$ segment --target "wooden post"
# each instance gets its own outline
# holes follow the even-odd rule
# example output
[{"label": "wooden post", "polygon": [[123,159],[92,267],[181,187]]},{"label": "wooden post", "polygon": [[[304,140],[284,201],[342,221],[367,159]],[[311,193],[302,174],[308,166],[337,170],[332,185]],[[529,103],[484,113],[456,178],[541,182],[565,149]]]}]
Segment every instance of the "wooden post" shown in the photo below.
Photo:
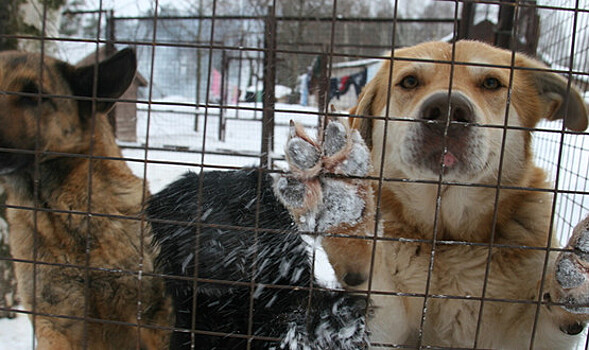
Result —
[{"label": "wooden post", "polygon": [[475,3],[470,1],[463,2],[462,12],[459,25],[458,36],[457,40],[471,38],[473,23],[474,25]]},{"label": "wooden post", "polygon": [[[116,49],[114,44],[115,40],[115,27],[114,10],[111,10],[107,12],[108,14],[106,20],[106,33],[107,41],[105,47],[105,57],[110,57],[116,53]],[[107,115],[107,118],[112,128],[115,136],[119,136],[117,134],[118,129],[117,124],[117,115],[120,111],[118,109],[116,105]]]},{"label": "wooden post", "polygon": [[263,92],[262,136],[261,153],[262,151],[260,166],[270,169],[271,165],[271,159],[270,155],[274,148],[274,121],[275,99],[276,63],[276,20],[273,6],[269,6],[265,24],[264,57],[263,61],[264,69]]},{"label": "wooden post", "polygon": [[526,23],[524,27],[526,31],[523,34],[525,38],[525,44],[523,48],[521,48],[524,52],[534,57],[537,53],[537,47],[539,39],[540,31],[540,19],[537,11],[536,2],[537,1],[529,0],[525,3],[529,5],[528,6],[520,8],[520,12],[518,16],[519,17],[518,22],[521,23],[523,22]]},{"label": "wooden post", "polygon": [[512,49],[512,35],[513,25],[515,10],[515,0],[502,0],[499,12],[498,19],[497,31],[495,39],[495,45],[502,48],[507,49]]},{"label": "wooden post", "polygon": [[18,39],[11,36],[18,34],[20,29],[19,21],[21,16],[19,12],[20,2],[13,0],[0,0],[0,51],[11,50],[18,50]]}]

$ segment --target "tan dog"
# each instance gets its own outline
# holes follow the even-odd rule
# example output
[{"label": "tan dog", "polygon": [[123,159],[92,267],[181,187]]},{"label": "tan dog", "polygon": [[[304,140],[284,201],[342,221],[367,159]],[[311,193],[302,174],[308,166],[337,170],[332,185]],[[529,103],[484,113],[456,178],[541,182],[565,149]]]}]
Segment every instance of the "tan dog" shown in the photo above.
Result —
[{"label": "tan dog", "polygon": [[[318,145],[300,130],[293,131],[286,153],[296,176],[308,186],[304,200],[284,201],[303,228],[322,230],[351,237],[326,236],[323,244],[340,282],[350,290],[369,291],[374,303],[374,317],[368,322],[374,349],[384,345],[512,349],[528,349],[532,343],[535,349],[571,349],[589,316],[589,219],[578,226],[568,246],[575,252],[546,251],[559,246],[550,230],[552,198],[544,172],[532,163],[531,130],[541,119],[562,120],[568,129],[580,131],[587,127],[587,110],[578,92],[559,75],[541,70],[547,69],[535,60],[519,54],[512,58],[512,53],[477,42],[462,41],[455,44],[433,42],[394,51],[395,60],[385,62],[376,76],[365,88],[353,113],[373,118],[353,118],[352,126],[360,132],[370,147],[375,176],[383,175],[382,189],[375,180],[370,186],[365,181],[314,177],[323,171],[362,177],[365,172],[352,169],[349,164],[362,163],[362,150],[356,134],[340,126],[328,127],[326,135],[331,144]],[[309,166],[298,158],[310,159],[313,149],[322,152],[321,162]],[[377,206],[381,209],[378,225],[374,221]]]},{"label": "tan dog", "polygon": [[[153,260],[155,253],[150,245],[151,236],[148,227],[142,230],[139,215],[142,209],[143,182],[133,175],[124,161],[109,158],[120,158],[121,154],[105,114],[129,85],[135,75],[135,56],[133,50],[124,50],[96,67],[90,66],[77,68],[50,58],[41,59],[39,55],[11,52],[0,54],[0,136],[0,180],[8,192],[7,207],[12,255],[17,261],[15,265],[19,292],[26,310],[35,313],[33,320],[39,349],[135,349],[162,349],[167,347],[168,332],[156,328],[170,326],[170,302],[165,298],[163,281],[140,274],[154,272]],[[100,99],[95,104],[96,116],[92,117],[92,102],[93,90]],[[79,96],[82,100],[77,101],[70,96]]]}]

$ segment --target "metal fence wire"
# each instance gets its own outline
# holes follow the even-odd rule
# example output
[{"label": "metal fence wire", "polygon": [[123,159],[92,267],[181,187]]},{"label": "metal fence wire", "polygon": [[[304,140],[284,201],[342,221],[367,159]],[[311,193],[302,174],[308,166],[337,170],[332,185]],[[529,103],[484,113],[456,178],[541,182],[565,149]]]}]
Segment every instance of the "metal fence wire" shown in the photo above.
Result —
[{"label": "metal fence wire", "polygon": [[[395,56],[395,50],[428,41],[442,41],[454,45],[460,39],[478,40],[533,57],[547,65],[543,68],[518,67],[514,58],[507,72],[537,70],[557,73],[578,89],[587,104],[589,100],[589,0],[425,1],[419,4],[408,0],[376,1],[373,5],[343,0],[291,1],[205,0],[165,5],[156,0],[137,2],[142,10],[129,16],[112,3],[99,1],[82,10],[62,12],[60,33],[52,33],[51,8],[44,2],[35,2],[33,9],[45,22],[38,33],[5,33],[0,38],[17,39],[22,47],[81,66],[95,63],[131,46],[137,55],[137,76],[108,115],[122,155],[113,157],[79,151],[74,154],[41,148],[45,131],[40,117],[29,126],[33,131],[32,147],[5,144],[0,136],[0,166],[4,155],[23,157],[33,155],[31,193],[41,194],[47,184],[41,182],[42,159],[55,158],[102,160],[127,165],[144,182],[136,189],[138,197],[148,191],[155,195],[189,170],[197,174],[213,171],[231,171],[247,167],[277,176],[288,174],[284,151],[293,120],[305,126],[310,136],[324,128],[327,118],[343,117],[356,105],[361,91],[377,75],[381,64],[413,61]],[[542,122],[531,130],[533,161],[546,171],[551,185],[545,188],[519,188],[503,184],[500,176],[496,183],[448,180],[442,173],[434,180],[425,176],[401,177],[382,171],[384,158],[372,157],[374,172],[356,179],[374,185],[375,218],[390,217],[386,185],[436,185],[431,222],[438,222],[443,193],[449,188],[479,188],[492,188],[490,227],[499,227],[499,197],[513,190],[551,194],[549,232],[561,243],[558,249],[545,242],[535,247],[520,243],[525,240],[501,241],[446,238],[437,224],[426,240],[413,236],[388,238],[377,232],[383,228],[377,223],[361,240],[343,229],[336,232],[305,232],[317,284],[291,286],[253,279],[245,281],[199,275],[199,266],[181,277],[150,269],[149,221],[145,215],[145,203],[137,213],[99,211],[93,202],[104,195],[92,175],[81,181],[88,196],[86,209],[56,208],[38,199],[27,202],[7,202],[0,205],[2,218],[29,216],[35,250],[29,257],[0,255],[1,268],[10,269],[10,265],[26,266],[30,280],[18,282],[18,298],[26,303],[0,303],[0,311],[17,318],[1,321],[0,338],[32,325],[24,340],[9,340],[15,349],[52,348],[38,339],[51,336],[60,345],[61,338],[43,333],[46,320],[68,321],[64,334],[81,333],[76,349],[97,349],[91,324],[134,328],[136,349],[151,348],[142,337],[145,331],[174,330],[189,336],[184,348],[203,348],[199,343],[203,338],[243,340],[235,348],[278,348],[260,344],[269,340],[280,341],[278,334],[256,334],[257,293],[262,289],[303,291],[310,296],[316,290],[343,290],[317,238],[325,235],[349,241],[349,246],[368,241],[370,272],[382,270],[375,248],[387,243],[428,247],[422,292],[413,289],[381,290],[380,275],[366,276],[368,287],[350,289],[350,295],[364,295],[376,300],[403,298],[409,307],[420,305],[418,319],[390,322],[396,327],[414,328],[405,342],[393,343],[369,335],[394,332],[384,329],[367,329],[372,348],[456,349],[456,343],[431,340],[424,329],[439,300],[476,303],[469,318],[456,314],[448,314],[459,323],[468,318],[473,325],[446,323],[438,325],[440,338],[456,329],[469,329],[458,348],[479,349],[487,341],[485,312],[500,305],[516,304],[537,309],[530,319],[509,322],[528,325],[522,339],[512,342],[528,348],[559,348],[558,341],[549,345],[536,341],[547,330],[539,327],[540,307],[550,301],[533,292],[515,300],[490,295],[444,294],[430,287],[438,255],[455,246],[485,247],[486,263],[482,291],[486,290],[498,266],[491,267],[492,254],[514,255],[542,251],[545,257],[537,290],[548,290],[548,256],[573,251],[566,247],[575,226],[589,213],[589,133],[567,130],[561,121]],[[142,298],[151,293],[143,290],[153,280],[197,286],[228,285],[247,296],[246,315],[234,315],[248,323],[246,329],[200,328],[194,319],[188,327],[149,323]],[[116,221],[124,225],[138,225],[140,253],[133,265],[93,266],[90,253],[96,243],[91,228],[99,220]],[[135,313],[126,319],[92,317],[94,281],[89,276],[97,271],[107,276],[130,276],[137,281]],[[212,209],[206,203],[218,196],[200,182],[189,208],[197,210],[191,221],[170,217],[167,222],[195,231],[246,232],[253,247],[264,234],[281,234],[259,210],[250,226],[240,227],[206,223]],[[86,260],[71,261],[66,258],[38,255],[43,245],[68,246],[63,237],[51,242],[42,229],[49,213],[75,221]],[[504,122],[499,125],[468,125],[480,134],[500,130],[504,136],[491,152],[509,156],[505,139],[529,128]],[[36,95],[38,104],[47,99],[79,100],[79,96],[47,96],[43,90],[17,91],[3,83],[8,73],[0,72],[0,99]],[[78,275],[85,295],[71,313],[59,307],[69,290],[55,286]],[[203,310],[221,309],[227,294],[206,305],[190,292],[189,319]],[[455,69],[469,64],[450,57],[440,58],[416,58],[417,64]],[[406,116],[383,117],[358,115],[359,120],[379,121],[390,127],[407,124]],[[40,300],[55,292],[55,303],[48,310]],[[584,330],[575,349],[588,348],[589,340]],[[1,173],[3,190],[11,197],[7,176]],[[200,238],[193,238],[191,247],[198,256]],[[476,70],[497,68],[492,64],[474,64]],[[98,107],[97,90],[86,99]],[[15,235],[11,229],[23,225],[8,221],[8,235]],[[253,193],[263,196],[262,179]],[[372,148],[388,148],[374,138]],[[447,283],[461,285],[453,276],[447,276]],[[12,117],[0,117],[6,129]],[[45,65],[39,65],[40,76],[47,76]],[[121,242],[108,242],[116,252]],[[90,174],[104,170],[90,165]],[[191,260],[179,262],[184,271]],[[311,296],[305,310],[314,308]],[[387,76],[389,93],[395,88]],[[502,266],[502,274],[514,267]],[[367,305],[366,314],[374,313]],[[20,322],[26,316],[31,322]]]}]

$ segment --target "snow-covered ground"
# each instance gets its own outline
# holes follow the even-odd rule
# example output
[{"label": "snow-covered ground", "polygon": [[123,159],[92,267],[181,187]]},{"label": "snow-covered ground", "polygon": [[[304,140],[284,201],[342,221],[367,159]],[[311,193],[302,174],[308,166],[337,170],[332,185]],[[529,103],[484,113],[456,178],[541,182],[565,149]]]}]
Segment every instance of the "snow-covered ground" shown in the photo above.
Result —
[{"label": "snow-covered ground", "polygon": [[[155,104],[151,113],[139,112],[138,120],[138,145],[148,143],[150,147],[182,147],[191,151],[202,151],[204,146],[205,154],[190,152],[178,152],[162,150],[146,152],[142,149],[125,148],[123,153],[133,171],[139,176],[145,176],[152,192],[156,192],[181,174],[188,170],[200,171],[201,167],[220,166],[238,167],[258,164],[259,158],[205,153],[212,151],[219,153],[230,151],[237,151],[253,154],[259,153],[261,142],[261,122],[252,120],[261,118],[261,106],[252,104],[240,105],[240,109],[229,109],[225,111],[227,117],[236,117],[236,110],[240,119],[228,119],[225,142],[218,140],[218,108],[212,107],[208,109],[207,131],[205,136],[204,129],[204,109],[199,110],[199,132],[194,132],[194,107]],[[552,132],[536,132],[535,137],[535,149],[539,163],[550,171],[553,177],[559,172],[558,189],[570,192],[557,195],[556,231],[564,242],[570,233],[570,223],[574,223],[589,212],[589,189],[587,169],[589,168],[589,134],[573,135],[564,135],[560,171],[555,165],[559,158],[561,134]],[[27,316],[20,313],[17,318],[10,320],[0,320],[0,350],[30,350],[33,346],[32,332]],[[310,126],[317,124],[317,116],[311,113],[316,111],[311,108],[293,105],[277,104],[275,140],[275,157],[281,157],[287,134],[289,120],[293,119]],[[319,251],[316,270],[321,280],[334,281],[333,273],[323,254]],[[181,164],[145,163],[146,159],[150,161],[176,162]],[[546,125],[541,127],[558,129],[558,125]],[[147,127],[147,118],[149,114],[149,131]],[[174,98],[174,102],[186,102]],[[579,190],[581,194],[572,193]]]}]

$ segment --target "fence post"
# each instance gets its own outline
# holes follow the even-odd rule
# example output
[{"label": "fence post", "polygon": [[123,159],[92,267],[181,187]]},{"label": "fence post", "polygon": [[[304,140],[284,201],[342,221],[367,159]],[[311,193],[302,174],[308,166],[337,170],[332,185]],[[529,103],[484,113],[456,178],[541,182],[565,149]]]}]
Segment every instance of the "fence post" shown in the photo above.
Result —
[{"label": "fence post", "polygon": [[276,19],[273,5],[269,6],[265,24],[264,49],[264,57],[263,62],[264,68],[263,91],[263,105],[262,124],[261,167],[270,168],[271,159],[270,155],[274,148],[274,123],[276,67]]}]

